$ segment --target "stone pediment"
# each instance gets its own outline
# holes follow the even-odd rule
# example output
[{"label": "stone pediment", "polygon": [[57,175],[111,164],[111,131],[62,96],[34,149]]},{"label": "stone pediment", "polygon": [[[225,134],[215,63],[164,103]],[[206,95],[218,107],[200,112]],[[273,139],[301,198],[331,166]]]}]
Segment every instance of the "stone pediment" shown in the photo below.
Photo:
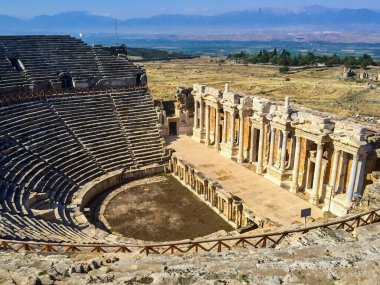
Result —
[{"label": "stone pediment", "polygon": [[223,95],[223,102],[228,102],[234,104],[239,104],[240,102],[240,98],[239,94],[236,94],[232,92],[224,92]]},{"label": "stone pediment", "polygon": [[257,97],[253,97],[253,96],[251,97],[252,101],[252,109],[255,113],[259,113],[261,115],[267,113],[271,112],[270,111],[271,106],[274,106],[274,104],[268,100],[263,98]]},{"label": "stone pediment", "polygon": [[319,135],[322,134],[329,134],[333,132],[335,125],[330,119],[331,118],[326,118],[315,115],[310,113],[302,112],[293,112],[290,116],[292,124],[292,126],[303,131]]},{"label": "stone pediment", "polygon": [[359,123],[349,120],[343,120],[335,122],[335,127],[334,132],[331,136],[334,140],[350,146],[359,147],[367,144],[367,138],[371,136],[374,133],[371,131],[369,131],[367,127]]},{"label": "stone pediment", "polygon": [[249,96],[245,96],[247,97],[240,98],[240,105],[245,108],[251,108],[253,103],[253,101],[251,97]]},{"label": "stone pediment", "polygon": [[219,101],[218,98],[211,94],[204,94],[206,95],[202,96],[204,99],[210,102],[217,103]]},{"label": "stone pediment", "polygon": [[222,93],[221,91],[215,88],[210,87],[206,87],[204,91],[204,94],[210,96],[210,95],[214,97],[214,98],[218,98],[221,97]]}]

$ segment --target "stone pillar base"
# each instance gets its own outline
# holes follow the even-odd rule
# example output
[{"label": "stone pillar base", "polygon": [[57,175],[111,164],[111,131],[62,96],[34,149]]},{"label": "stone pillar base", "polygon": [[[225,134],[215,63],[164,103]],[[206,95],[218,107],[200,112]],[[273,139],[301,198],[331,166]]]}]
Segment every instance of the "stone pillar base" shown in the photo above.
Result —
[{"label": "stone pillar base", "polygon": [[224,143],[220,144],[220,154],[227,158],[231,159],[235,156],[236,152],[237,151],[236,146],[232,146],[232,145],[227,143]]},{"label": "stone pillar base", "polygon": [[266,174],[264,176],[266,179],[270,181],[276,185],[286,189],[288,189],[290,188],[291,178],[291,172],[286,170],[281,170],[274,167],[269,166],[268,165]]},{"label": "stone pillar base", "polygon": [[346,194],[340,194],[338,195],[337,195],[331,199],[331,202],[329,201],[326,203],[322,210],[327,212],[328,211],[333,214],[337,216],[342,217],[348,214],[349,210],[352,206],[352,202],[347,202],[346,199]]},{"label": "stone pillar base", "polygon": [[264,172],[264,167],[262,166],[257,166],[256,169],[256,173],[260,175],[262,175]]},{"label": "stone pillar base", "polygon": [[204,143],[205,141],[205,131],[200,129],[195,129],[194,127],[193,132],[192,139],[197,142],[200,143]]},{"label": "stone pillar base", "polygon": [[319,197],[318,196],[314,196],[312,197],[311,197],[309,201],[310,203],[311,204],[317,206],[319,203]]},{"label": "stone pillar base", "polygon": [[296,194],[298,192],[299,188],[299,186],[297,185],[291,185],[290,190],[289,188],[289,192]]}]

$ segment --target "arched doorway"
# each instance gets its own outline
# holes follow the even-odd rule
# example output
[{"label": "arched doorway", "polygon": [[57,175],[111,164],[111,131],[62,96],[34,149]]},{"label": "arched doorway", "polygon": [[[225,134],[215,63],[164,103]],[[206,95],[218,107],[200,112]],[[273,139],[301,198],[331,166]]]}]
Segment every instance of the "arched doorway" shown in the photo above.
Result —
[{"label": "arched doorway", "polygon": [[73,88],[72,76],[71,78],[71,76],[67,74],[64,74],[60,76],[61,85],[62,89],[69,89]]},{"label": "arched doorway", "polygon": [[142,74],[137,74],[136,79],[136,85],[139,86],[141,85],[141,80]]}]

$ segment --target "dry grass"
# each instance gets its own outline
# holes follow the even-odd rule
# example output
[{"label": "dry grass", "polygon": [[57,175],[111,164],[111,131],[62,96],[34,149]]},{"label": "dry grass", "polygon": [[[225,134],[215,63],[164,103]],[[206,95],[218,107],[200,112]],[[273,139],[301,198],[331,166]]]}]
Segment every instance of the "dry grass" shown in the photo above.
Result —
[{"label": "dry grass", "polygon": [[[184,86],[190,86],[195,83],[204,83],[210,86],[223,89],[225,83],[229,81],[232,91],[240,91],[250,95],[256,95],[278,100],[283,100],[285,96],[291,96],[292,100],[298,103],[315,109],[337,113],[341,115],[354,115],[358,114],[376,116],[380,116],[380,90],[365,90],[366,82],[352,81],[345,81],[338,78],[342,73],[343,67],[327,68],[319,68],[304,70],[291,69],[290,74],[280,74],[277,67],[257,65],[244,66],[227,64],[219,65],[207,59],[194,59],[190,60],[176,60],[165,62],[153,62],[145,63],[150,87],[155,98],[172,99],[177,87]],[[368,72],[380,73],[380,69],[376,68]],[[374,84],[380,86],[380,80]]]}]

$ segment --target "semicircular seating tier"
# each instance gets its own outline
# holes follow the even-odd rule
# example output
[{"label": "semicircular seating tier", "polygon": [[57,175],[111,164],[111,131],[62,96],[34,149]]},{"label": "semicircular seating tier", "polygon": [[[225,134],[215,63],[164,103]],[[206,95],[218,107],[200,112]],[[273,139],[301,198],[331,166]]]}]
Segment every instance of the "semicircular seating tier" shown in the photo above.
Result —
[{"label": "semicircular seating tier", "polygon": [[2,238],[43,241],[78,242],[95,242],[100,240],[92,234],[93,227],[89,225],[78,225],[72,217],[74,209],[70,206],[73,196],[88,183],[110,172],[119,170],[138,169],[148,165],[164,163],[164,143],[157,127],[157,115],[146,89],[120,93],[106,93],[94,95],[78,95],[67,97],[52,97],[0,108],[0,233]]},{"label": "semicircular seating tier", "polygon": [[0,94],[11,93],[15,91],[45,90],[58,89],[62,87],[67,88],[84,88],[129,86],[144,85],[146,82],[140,82],[140,78],[146,72],[140,67],[135,65],[124,56],[116,56],[109,53],[102,46],[89,46],[79,39],[68,36],[0,36]]}]

